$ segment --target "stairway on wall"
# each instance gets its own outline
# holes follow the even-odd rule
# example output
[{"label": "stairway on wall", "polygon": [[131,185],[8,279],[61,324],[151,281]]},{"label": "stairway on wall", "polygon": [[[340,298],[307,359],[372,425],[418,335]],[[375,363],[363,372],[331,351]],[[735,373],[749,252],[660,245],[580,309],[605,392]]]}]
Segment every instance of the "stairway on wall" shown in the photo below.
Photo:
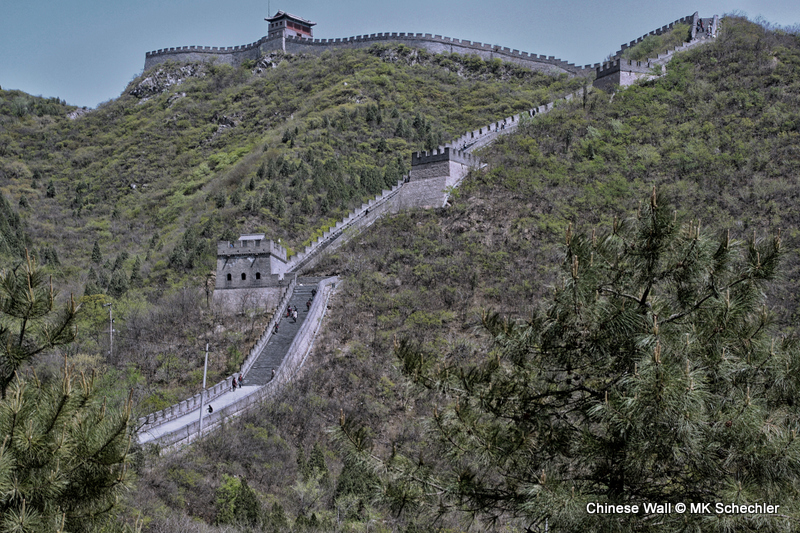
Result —
[{"label": "stairway on wall", "polygon": [[287,317],[285,308],[280,310],[281,316],[277,334],[273,334],[269,341],[244,377],[244,385],[263,386],[272,379],[272,369],[277,370],[284,358],[296,335],[306,318],[307,314],[306,302],[312,297],[312,290],[316,288],[320,278],[298,278],[297,282],[288,306],[297,307],[298,317],[296,323],[291,318]]},{"label": "stairway on wall", "polygon": [[[250,366],[243,366],[245,390],[258,390],[272,380],[272,369],[279,369],[307,316],[306,304],[313,290],[323,278],[302,277],[298,279],[287,304],[298,309],[297,323],[285,316],[286,308],[281,309],[282,316],[277,335],[271,335],[267,343]],[[360,232],[384,214],[391,211],[386,208],[395,196],[399,194],[407,182],[400,181],[391,191],[385,191],[354,211],[303,252],[291,260],[290,272],[300,272],[322,254],[353,236],[345,234],[350,230]],[[532,117],[553,109],[553,102],[517,115],[506,118],[475,131],[468,133],[445,146],[457,150],[463,145],[465,154],[492,142],[499,136],[516,130],[522,116]],[[166,421],[172,429],[167,430],[158,423],[147,428],[157,432],[161,437],[150,435],[152,440],[190,430],[190,426],[176,420]],[[213,400],[219,405],[246,402],[244,398],[232,398],[235,393],[228,391]],[[180,409],[180,419],[191,422],[198,412],[196,408]],[[567,95],[564,99],[569,101],[574,95]]]}]

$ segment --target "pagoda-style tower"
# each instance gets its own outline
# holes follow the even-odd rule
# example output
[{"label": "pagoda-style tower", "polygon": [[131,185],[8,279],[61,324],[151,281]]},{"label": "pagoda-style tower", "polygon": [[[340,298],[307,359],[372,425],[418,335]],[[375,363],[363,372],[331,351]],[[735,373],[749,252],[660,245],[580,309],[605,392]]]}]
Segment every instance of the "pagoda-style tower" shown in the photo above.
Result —
[{"label": "pagoda-style tower", "polygon": [[264,19],[269,22],[268,39],[280,38],[284,41],[286,37],[297,37],[311,39],[313,38],[312,28],[316,23],[307,20],[279,10],[274,17],[269,17]]}]

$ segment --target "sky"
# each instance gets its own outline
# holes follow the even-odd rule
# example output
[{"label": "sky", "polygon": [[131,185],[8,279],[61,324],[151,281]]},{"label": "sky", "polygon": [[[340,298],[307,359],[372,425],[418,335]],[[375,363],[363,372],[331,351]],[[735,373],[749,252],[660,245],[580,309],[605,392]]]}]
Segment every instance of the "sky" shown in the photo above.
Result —
[{"label": "sky", "polygon": [[800,24],[800,0],[669,1],[599,0],[406,0],[402,2],[382,2],[374,0],[142,0],[121,2],[117,0],[3,0],[3,14],[0,21],[0,88],[19,89],[30,94],[64,99],[68,104],[91,107],[120,96],[130,81],[142,73],[146,52],[162,48],[191,45],[210,46],[232,46],[253,43],[268,33],[265,18],[282,10],[317,23],[313,29],[315,38],[336,38],[383,32],[427,33],[503,46],[531,53],[551,56],[580,65],[599,63],[625,43],[697,10],[702,17],[734,13],[762,19],[785,27]]}]

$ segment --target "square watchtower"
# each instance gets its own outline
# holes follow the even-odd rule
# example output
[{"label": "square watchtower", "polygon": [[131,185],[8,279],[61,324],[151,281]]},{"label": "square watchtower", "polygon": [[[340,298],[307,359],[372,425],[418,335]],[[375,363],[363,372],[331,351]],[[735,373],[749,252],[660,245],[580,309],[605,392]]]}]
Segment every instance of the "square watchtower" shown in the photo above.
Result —
[{"label": "square watchtower", "polygon": [[285,285],[284,275],[287,271],[287,250],[278,243],[265,239],[265,234],[247,234],[241,235],[237,241],[219,241],[217,247],[217,266],[214,302],[229,310],[240,310],[257,307],[269,307],[278,303]]}]

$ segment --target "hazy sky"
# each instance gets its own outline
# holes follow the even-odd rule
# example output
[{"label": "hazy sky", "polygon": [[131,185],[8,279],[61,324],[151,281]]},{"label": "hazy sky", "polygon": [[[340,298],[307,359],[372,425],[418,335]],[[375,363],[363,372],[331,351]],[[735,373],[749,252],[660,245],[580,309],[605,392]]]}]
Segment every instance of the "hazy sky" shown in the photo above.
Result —
[{"label": "hazy sky", "polygon": [[280,9],[316,22],[314,37],[333,38],[382,32],[422,32],[510,47],[521,51],[552,56],[581,65],[599,62],[626,42],[698,10],[702,17],[737,12],[785,26],[800,24],[800,0],[765,1],[761,0],[701,1],[675,0],[668,2],[621,0],[495,0],[491,2],[472,0],[406,0],[402,2],[377,2],[373,0],[140,0],[121,2],[117,0],[5,0],[0,25],[0,84],[5,89],[19,89],[35,95],[63,97],[70,104],[91,107],[120,95],[129,81],[142,72],[145,52],[161,48],[187,45],[232,46],[254,42],[268,33],[264,18]]}]

